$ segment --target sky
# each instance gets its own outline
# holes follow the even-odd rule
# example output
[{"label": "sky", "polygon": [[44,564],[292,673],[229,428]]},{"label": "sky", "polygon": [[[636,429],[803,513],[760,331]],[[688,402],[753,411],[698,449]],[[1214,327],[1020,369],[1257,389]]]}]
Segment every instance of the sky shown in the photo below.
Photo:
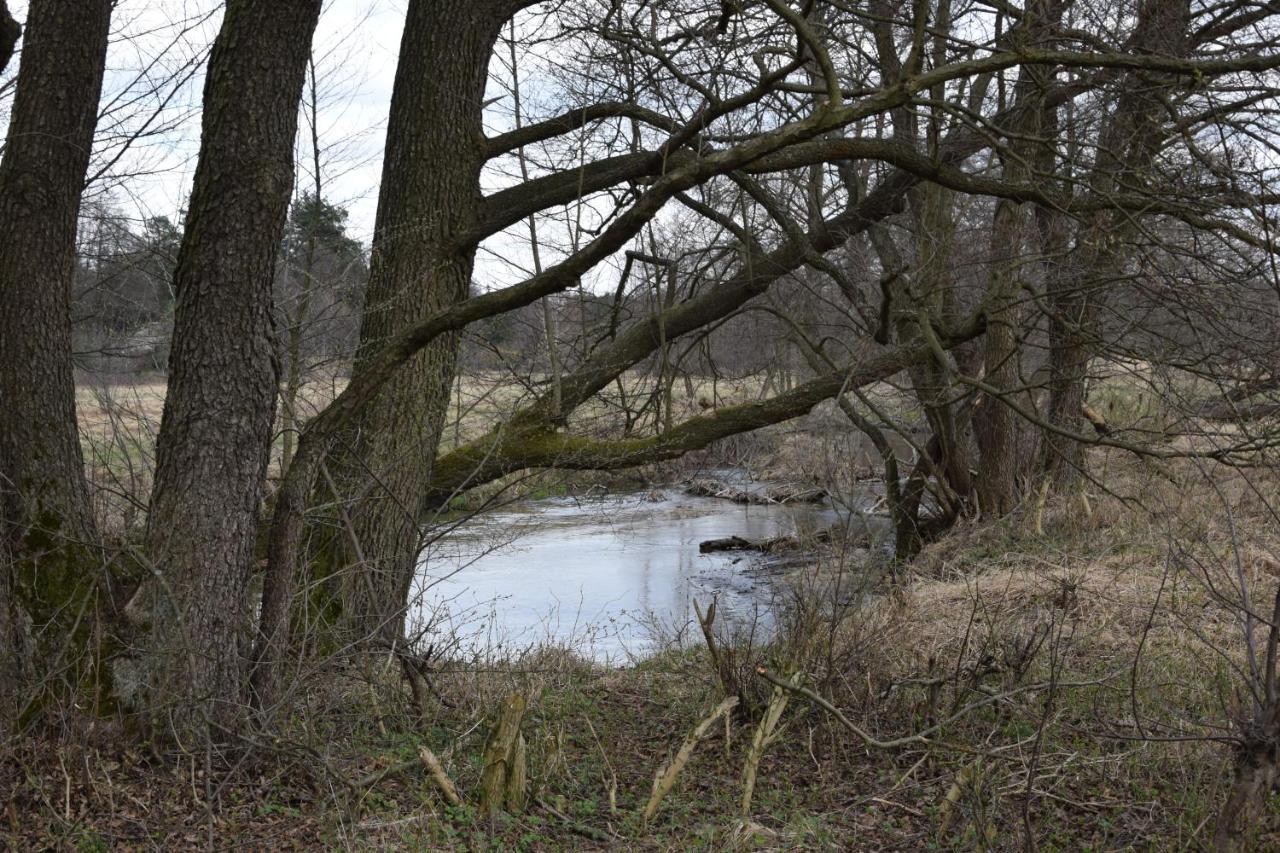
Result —
[{"label": "sky", "polygon": [[[162,215],[178,221],[190,190],[199,138],[199,106],[205,58],[220,23],[222,3],[211,0],[121,0],[114,11],[95,157],[87,199],[106,204],[132,220]],[[325,197],[349,209],[351,234],[367,244],[373,229],[384,133],[406,0],[327,0],[314,41]],[[0,127],[6,117],[21,53],[0,79]],[[300,121],[298,181],[310,183],[309,127]],[[10,1],[10,11],[19,22],[26,21],[28,0]],[[122,150],[122,138],[144,133]]]}]

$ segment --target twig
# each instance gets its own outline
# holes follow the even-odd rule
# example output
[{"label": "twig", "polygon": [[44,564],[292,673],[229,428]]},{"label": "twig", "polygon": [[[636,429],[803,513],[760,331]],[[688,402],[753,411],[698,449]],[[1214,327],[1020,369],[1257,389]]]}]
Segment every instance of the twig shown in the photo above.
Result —
[{"label": "twig", "polygon": [[714,671],[726,695],[736,695],[745,705],[745,697],[741,687],[737,684],[731,668],[726,663],[721,654],[715,639],[713,627],[716,615],[717,597],[713,596],[704,614],[695,597],[692,601],[696,617],[704,637]]},{"label": "twig", "polygon": [[453,806],[462,806],[462,801],[455,787],[438,758],[425,744],[419,748],[419,757],[423,765],[427,768],[446,800]]},{"label": "twig", "polygon": [[871,797],[870,801],[884,805],[894,807],[920,818],[924,818],[925,814],[921,811],[910,806],[878,797]]},{"label": "twig", "polygon": [[[806,698],[832,715],[847,729],[859,737],[866,746],[878,749],[892,749],[915,743],[936,745],[929,736],[977,709],[1022,693],[1048,689],[1051,685],[1047,683],[1028,685],[1003,693],[990,695],[965,706],[944,720],[915,734],[891,740],[880,740],[854,724],[827,700],[811,690],[781,679],[762,666],[757,666],[756,673],[773,685]],[[1121,673],[1117,672],[1098,679],[1079,682],[1058,682],[1057,687],[1074,687],[1097,686]]]},{"label": "twig", "polygon": [[645,824],[654,816],[662,800],[673,786],[680,772],[692,757],[693,751],[715,721],[733,709],[738,703],[737,696],[730,696],[721,702],[711,713],[696,726],[686,738],[671,763],[662,768],[656,776],[652,793],[642,813],[642,820]]},{"label": "twig", "polygon": [[[783,687],[790,689],[794,685],[782,681],[778,688],[774,690],[765,712],[756,729],[744,761],[742,777],[743,791],[741,802],[741,816],[744,820],[749,817],[759,764],[764,752],[780,735],[785,726],[778,728],[778,723],[787,704],[789,693]],[[801,676],[798,672],[793,678],[798,685]]]}]

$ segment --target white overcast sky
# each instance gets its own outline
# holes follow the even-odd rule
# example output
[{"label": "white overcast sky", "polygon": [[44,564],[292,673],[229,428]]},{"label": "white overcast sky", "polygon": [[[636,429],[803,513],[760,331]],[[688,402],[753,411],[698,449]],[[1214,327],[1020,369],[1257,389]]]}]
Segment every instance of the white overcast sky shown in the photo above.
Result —
[{"label": "white overcast sky", "polygon": [[[222,3],[211,0],[120,0],[115,11],[99,130],[109,133],[112,118],[122,118],[131,131],[150,118],[152,128],[163,127],[163,131],[131,147],[111,170],[119,179],[98,181],[89,196],[100,199],[105,190],[112,205],[128,218],[164,215],[177,220],[190,188],[199,136],[199,104],[204,64],[191,61],[210,46],[220,24]],[[352,233],[367,243],[372,231],[384,133],[406,0],[327,0],[315,39],[321,99],[320,144],[328,149],[322,165],[327,198],[348,208]],[[299,127],[299,181],[310,182],[308,129],[304,121]],[[168,84],[162,96],[138,97],[140,93],[178,74],[190,77],[187,84],[176,91]],[[10,1],[10,9],[19,22],[26,22],[27,0]],[[21,55],[11,63],[0,85],[13,83]],[[115,155],[111,144],[99,139],[98,160]],[[0,108],[6,116],[13,89],[6,85]]]}]

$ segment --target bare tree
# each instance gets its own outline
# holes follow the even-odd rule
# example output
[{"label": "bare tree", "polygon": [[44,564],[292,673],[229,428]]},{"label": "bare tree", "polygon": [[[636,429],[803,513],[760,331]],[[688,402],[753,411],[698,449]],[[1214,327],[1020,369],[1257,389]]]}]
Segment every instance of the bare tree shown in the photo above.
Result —
[{"label": "bare tree", "polygon": [[[397,334],[467,297],[474,260],[474,248],[458,250],[451,237],[478,226],[485,212],[478,179],[486,156],[481,117],[489,60],[504,22],[525,3],[512,0],[437,2],[410,0],[389,117],[383,175],[360,341],[352,379],[358,385],[377,365],[376,357]],[[418,351],[365,406],[338,457],[345,500],[351,500],[351,525],[367,560],[344,576],[343,612],[358,636],[399,637],[402,603],[412,579],[426,482],[446,415],[459,342],[452,330]],[[348,562],[358,563],[348,543]]]},{"label": "bare tree", "polygon": [[[69,309],[78,213],[92,142],[113,3],[108,0],[36,0],[30,9],[13,110],[0,168],[0,408],[0,649],[1,669],[9,669],[27,630],[43,631],[68,601],[88,594],[96,529],[90,508],[76,422]],[[12,20],[5,11],[1,23],[7,40]]]},{"label": "bare tree", "polygon": [[[150,709],[181,733],[239,724],[252,638],[252,699],[266,712],[279,700],[282,670],[299,655],[300,585],[356,647],[399,645],[426,516],[460,493],[541,468],[614,469],[667,459],[806,414],[830,400],[883,457],[902,559],[958,518],[1011,513],[1037,486],[1078,484],[1087,446],[1104,444],[1149,458],[1202,454],[1242,464],[1274,435],[1223,432],[1213,449],[1170,447],[1155,436],[1085,425],[1094,378],[1132,361],[1211,378],[1233,406],[1272,386],[1274,362],[1261,335],[1231,344],[1250,374],[1208,352],[1228,338],[1210,304],[1246,315],[1266,291],[1262,260],[1274,249],[1267,170],[1248,188],[1235,178],[1274,101],[1280,55],[1250,33],[1274,23],[1256,10],[1235,13],[1143,0],[1109,11],[1080,0],[998,4],[661,0],[542,5],[518,0],[410,0],[392,101],[369,280],[350,384],[305,424],[297,411],[319,240],[315,219],[288,238],[304,282],[284,341],[272,328],[272,287],[293,179],[292,150],[319,0],[229,3],[206,75],[201,156],[174,275],[177,315],[142,562],[148,575],[129,612],[144,629]],[[78,540],[93,541],[77,446],[68,349],[58,337],[56,367],[37,395],[18,373],[0,374],[20,403],[5,441],[58,439],[58,465],[23,475],[39,454],[5,444],[6,507],[38,506],[46,488],[77,516]],[[470,432],[462,430],[458,341],[503,324],[529,325],[527,353],[494,356],[520,392]],[[24,358],[67,324],[66,287],[41,289],[39,335],[5,312],[4,352]],[[283,377],[286,433],[300,432],[275,494],[266,491],[276,398]],[[255,610],[251,581],[264,499],[273,504],[261,611]],[[315,100],[310,105],[314,214],[325,214]],[[728,372],[760,379],[750,394],[725,402],[714,384]],[[0,187],[23,146],[21,80]],[[872,388],[897,387],[910,411],[885,411]],[[1216,291],[1168,287],[1172,280],[1214,278]],[[708,401],[693,401],[700,372],[712,377]],[[124,565],[110,579],[134,581]]]},{"label": "bare tree", "polygon": [[238,717],[243,686],[252,557],[272,436],[279,377],[271,319],[271,282],[293,182],[293,146],[310,42],[320,12],[320,0],[234,0],[228,5],[212,52],[205,87],[201,150],[175,275],[176,313],[167,394],[157,449],[156,473],[145,539],[145,556],[156,576],[138,602],[151,626],[147,678],[152,686],[151,707],[161,725],[185,734],[227,724]]}]

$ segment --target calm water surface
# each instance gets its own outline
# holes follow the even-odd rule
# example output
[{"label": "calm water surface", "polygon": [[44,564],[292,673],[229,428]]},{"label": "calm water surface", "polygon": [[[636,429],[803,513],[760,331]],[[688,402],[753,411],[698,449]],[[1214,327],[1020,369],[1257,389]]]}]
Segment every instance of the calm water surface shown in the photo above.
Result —
[{"label": "calm water surface", "polygon": [[512,654],[527,646],[547,641],[576,648],[582,655],[613,663],[645,655],[657,639],[694,626],[693,599],[704,605],[717,595],[720,624],[748,625],[757,614],[766,627],[771,587],[759,570],[758,557],[744,552],[700,555],[698,545],[704,540],[735,535],[754,540],[809,531],[832,525],[838,518],[833,509],[811,505],[737,505],[725,500],[687,496],[676,488],[650,492],[528,502],[483,516],[439,537],[423,554],[415,587],[418,603],[410,622],[460,633],[464,651]]}]

